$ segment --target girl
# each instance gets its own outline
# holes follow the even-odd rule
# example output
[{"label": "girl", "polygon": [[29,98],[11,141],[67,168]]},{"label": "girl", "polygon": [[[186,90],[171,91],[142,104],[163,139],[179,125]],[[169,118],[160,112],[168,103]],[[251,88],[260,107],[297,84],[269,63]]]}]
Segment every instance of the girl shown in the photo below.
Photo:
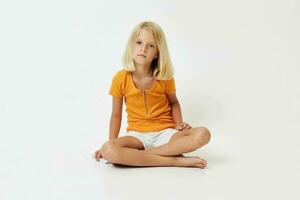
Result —
[{"label": "girl", "polygon": [[[98,161],[103,158],[114,164],[134,166],[162,166],[195,167],[204,168],[208,162],[198,156],[188,157],[182,156],[182,154],[196,150],[209,142],[210,138],[210,133],[208,129],[204,127],[193,128],[187,123],[182,121],[181,108],[175,93],[175,82],[173,76],[173,69],[169,55],[165,36],[161,28],[156,23],[147,21],[139,23],[133,30],[128,42],[126,50],[123,56],[123,65],[124,69],[117,72],[113,78],[109,93],[112,97],[112,112],[110,122],[109,137],[109,141],[103,144],[101,148],[95,152],[95,159]],[[127,119],[128,124],[126,136],[118,137],[121,123],[122,115],[123,97],[126,105]]]}]

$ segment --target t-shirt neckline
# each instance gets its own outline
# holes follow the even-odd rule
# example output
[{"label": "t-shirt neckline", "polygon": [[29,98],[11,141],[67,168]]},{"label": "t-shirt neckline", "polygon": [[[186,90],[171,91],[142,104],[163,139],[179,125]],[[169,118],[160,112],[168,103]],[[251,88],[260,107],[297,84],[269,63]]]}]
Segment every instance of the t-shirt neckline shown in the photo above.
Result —
[{"label": "t-shirt neckline", "polygon": [[144,90],[145,91],[150,91],[155,87],[156,83],[157,82],[155,78],[154,77],[154,82],[152,86],[148,89],[143,89],[137,88],[133,80],[132,72],[129,73],[130,77],[130,80],[133,86],[136,90],[140,91]]}]

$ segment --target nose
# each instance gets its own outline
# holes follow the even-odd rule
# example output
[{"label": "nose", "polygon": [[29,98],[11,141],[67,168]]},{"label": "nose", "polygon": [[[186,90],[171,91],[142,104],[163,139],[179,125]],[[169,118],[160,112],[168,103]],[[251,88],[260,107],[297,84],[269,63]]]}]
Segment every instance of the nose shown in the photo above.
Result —
[{"label": "nose", "polygon": [[146,45],[141,45],[141,51],[144,52],[146,51],[147,47]]}]

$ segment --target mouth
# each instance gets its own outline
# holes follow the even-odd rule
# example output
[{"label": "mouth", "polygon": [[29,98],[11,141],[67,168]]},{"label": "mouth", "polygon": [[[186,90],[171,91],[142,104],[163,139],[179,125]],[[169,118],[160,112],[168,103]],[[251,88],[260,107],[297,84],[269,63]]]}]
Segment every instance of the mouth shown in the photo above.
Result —
[{"label": "mouth", "polygon": [[138,56],[146,58],[146,55],[140,54],[138,54]]}]

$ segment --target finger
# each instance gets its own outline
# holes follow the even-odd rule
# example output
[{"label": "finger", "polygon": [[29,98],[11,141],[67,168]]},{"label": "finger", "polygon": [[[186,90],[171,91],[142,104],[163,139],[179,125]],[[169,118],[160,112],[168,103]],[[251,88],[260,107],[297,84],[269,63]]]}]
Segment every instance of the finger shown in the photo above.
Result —
[{"label": "finger", "polygon": [[187,130],[191,128],[189,125],[187,126],[186,126],[184,130]]},{"label": "finger", "polygon": [[186,122],[183,126],[184,129],[188,127],[188,124]]},{"label": "finger", "polygon": [[94,157],[96,160],[97,158],[98,152],[99,151],[95,152]]},{"label": "finger", "polygon": [[96,156],[96,157],[97,162],[100,158],[100,153],[98,152]]},{"label": "finger", "polygon": [[100,159],[103,158],[102,154],[100,153],[99,152],[99,157]]},{"label": "finger", "polygon": [[99,155],[100,152],[98,150],[95,155],[95,158],[98,159]]},{"label": "finger", "polygon": [[190,124],[187,123],[187,127],[191,127]]}]

